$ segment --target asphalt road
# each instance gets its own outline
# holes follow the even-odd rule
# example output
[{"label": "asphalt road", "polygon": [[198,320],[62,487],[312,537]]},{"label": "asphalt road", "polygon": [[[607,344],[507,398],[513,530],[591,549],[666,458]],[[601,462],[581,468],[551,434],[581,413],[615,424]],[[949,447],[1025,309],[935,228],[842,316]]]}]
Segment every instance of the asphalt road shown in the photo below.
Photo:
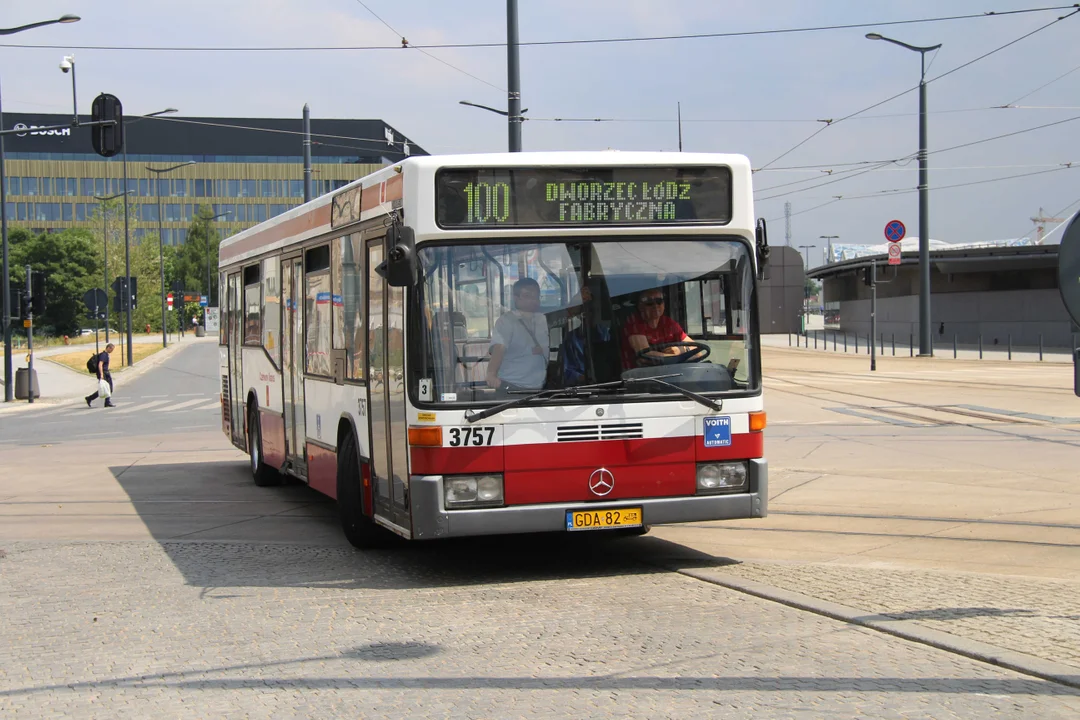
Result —
[{"label": "asphalt road", "polygon": [[[1075,519],[1060,510],[1075,498],[1075,451],[1067,424],[1013,420],[984,421],[990,429],[925,420],[960,416],[910,406],[958,402],[937,385],[870,402],[850,394],[856,377],[820,377],[801,355],[768,379],[775,517],[734,527],[663,528],[636,540],[557,535],[421,544],[361,554],[345,545],[330,502],[299,484],[257,489],[250,480],[245,458],[220,432],[215,345],[186,346],[119,390],[116,410],[71,405],[0,414],[0,669],[0,717],[63,715],[112,717],[303,716],[456,717],[673,717],[1073,718],[1080,714],[1080,690],[892,635],[731,588],[740,577],[822,597],[907,622],[941,622],[945,632],[1007,646],[1016,636],[1029,643],[1013,650],[1080,667],[1080,640],[1069,634],[1075,586],[962,570],[917,573],[871,554],[868,568],[851,565],[868,549],[896,545],[902,538],[849,532],[856,523],[879,523],[889,535],[943,535],[926,517],[954,518],[953,526],[1032,501],[1034,525],[1045,525],[1047,495],[1031,495],[1032,472],[1056,493],[1058,533],[1074,532]],[[983,534],[1016,563],[1038,564],[1040,556],[1015,554],[1039,528],[992,525]],[[907,482],[865,461],[906,431]],[[996,389],[978,391],[986,407],[1035,413],[1014,397],[1005,407],[1001,378],[984,376]],[[1029,448],[1042,452],[1029,475],[1009,480],[1007,458]],[[1043,415],[1066,417],[1052,400],[1055,380],[1020,384],[1044,387]],[[1051,555],[1074,543],[1070,535],[1045,536],[1039,546]],[[887,395],[894,386],[871,377],[857,395]],[[970,442],[970,435],[1003,437],[1014,445]],[[1000,459],[1001,474],[986,482],[987,466]]]},{"label": "asphalt road", "polygon": [[185,348],[151,371],[129,380],[117,374],[118,385],[113,401],[118,407],[106,409],[99,398],[90,409],[82,402],[59,405],[42,405],[38,408],[19,408],[17,413],[0,415],[0,443],[26,444],[57,443],[85,440],[127,437],[152,433],[183,433],[221,428],[219,396],[218,349],[214,343],[201,343]]}]

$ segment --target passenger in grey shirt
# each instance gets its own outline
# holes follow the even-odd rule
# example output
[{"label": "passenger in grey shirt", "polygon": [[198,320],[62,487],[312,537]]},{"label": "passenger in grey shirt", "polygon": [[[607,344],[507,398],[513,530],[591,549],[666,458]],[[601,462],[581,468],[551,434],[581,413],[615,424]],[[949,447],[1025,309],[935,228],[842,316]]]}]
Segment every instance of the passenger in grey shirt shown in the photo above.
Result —
[{"label": "passenger in grey shirt", "polygon": [[515,310],[506,313],[496,321],[490,347],[490,359],[487,370],[486,381],[489,386],[496,389],[505,387],[538,390],[543,387],[547,374],[549,334],[544,314],[539,312],[540,302],[540,287],[535,279],[525,278],[516,282],[513,287]]}]

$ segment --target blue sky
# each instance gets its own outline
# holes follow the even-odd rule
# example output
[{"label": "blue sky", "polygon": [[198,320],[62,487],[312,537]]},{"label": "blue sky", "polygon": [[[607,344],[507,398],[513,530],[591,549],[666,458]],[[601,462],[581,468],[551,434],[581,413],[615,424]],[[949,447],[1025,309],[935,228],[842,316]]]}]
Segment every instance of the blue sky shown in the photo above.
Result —
[{"label": "blue sky", "polygon": [[[839,118],[918,84],[919,55],[883,42],[865,40],[866,28],[785,35],[521,48],[522,94],[530,119],[522,129],[526,150],[594,149],[677,150],[676,104],[682,102],[684,150],[746,153],[756,168],[765,165],[819,128],[818,118]],[[148,52],[75,50],[81,109],[100,91],[118,95],[131,115],[174,106],[184,115],[297,118],[306,101],[315,117],[383,118],[433,153],[498,151],[506,149],[506,125],[501,117],[457,104],[462,99],[504,108],[506,79],[504,48],[432,50],[430,54],[465,71],[457,71],[415,50],[311,52]],[[38,0],[33,3],[5,4],[0,24],[8,27],[73,12],[84,20],[2,38],[0,44],[184,46],[281,46],[376,45],[400,43],[400,38],[354,0],[189,0],[183,4],[129,0]],[[838,164],[901,157],[917,151],[917,93],[911,92],[856,119],[837,123],[755,176],[759,214],[771,221],[771,240],[784,242],[784,202],[792,203],[792,244],[818,243],[820,235],[839,235],[840,242],[879,243],[885,221],[898,217],[917,233],[917,193],[858,198],[885,190],[916,187],[916,163],[890,166],[820,188],[805,188],[849,167]],[[519,0],[521,41],[737,31],[897,20],[1047,6],[1054,3],[1011,0],[666,0]],[[1080,168],[953,189],[941,187],[1046,170],[1080,160],[1080,121],[931,156],[931,236],[951,243],[1015,237],[1033,231],[1032,215],[1080,208]],[[997,109],[1080,65],[1080,16],[1062,22],[929,86],[930,151],[1080,115],[1080,70],[1019,101],[1032,109]],[[365,0],[366,4],[413,44],[505,41],[504,0]],[[931,78],[1046,24],[1064,12],[886,27],[880,32],[912,44],[944,44],[931,61]],[[70,109],[70,79],[56,67],[66,50],[0,47],[4,110],[59,113]],[[544,120],[559,117],[611,118],[618,122],[574,123]],[[799,165],[819,166],[799,171],[777,170]],[[801,179],[807,183],[768,190]]]}]

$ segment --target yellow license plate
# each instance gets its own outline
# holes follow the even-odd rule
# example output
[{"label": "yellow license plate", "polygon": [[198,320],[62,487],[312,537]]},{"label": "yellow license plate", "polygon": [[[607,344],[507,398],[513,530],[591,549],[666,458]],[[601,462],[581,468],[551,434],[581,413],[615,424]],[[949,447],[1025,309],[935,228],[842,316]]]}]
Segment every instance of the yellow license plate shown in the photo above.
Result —
[{"label": "yellow license plate", "polygon": [[634,508],[620,508],[584,511],[566,511],[566,530],[573,531],[623,528],[642,527],[642,507]]}]

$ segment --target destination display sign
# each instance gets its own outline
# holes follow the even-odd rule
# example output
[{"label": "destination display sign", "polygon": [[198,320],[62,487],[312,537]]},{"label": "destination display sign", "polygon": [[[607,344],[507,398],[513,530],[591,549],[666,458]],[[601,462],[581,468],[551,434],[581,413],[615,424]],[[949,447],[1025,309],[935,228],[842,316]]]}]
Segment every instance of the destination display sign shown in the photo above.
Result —
[{"label": "destination display sign", "polygon": [[731,220],[732,205],[731,172],[727,167],[609,167],[605,168],[500,168],[444,169],[437,174],[435,183],[436,217],[438,226],[449,229],[471,227],[534,227],[610,225],[723,224]]}]

